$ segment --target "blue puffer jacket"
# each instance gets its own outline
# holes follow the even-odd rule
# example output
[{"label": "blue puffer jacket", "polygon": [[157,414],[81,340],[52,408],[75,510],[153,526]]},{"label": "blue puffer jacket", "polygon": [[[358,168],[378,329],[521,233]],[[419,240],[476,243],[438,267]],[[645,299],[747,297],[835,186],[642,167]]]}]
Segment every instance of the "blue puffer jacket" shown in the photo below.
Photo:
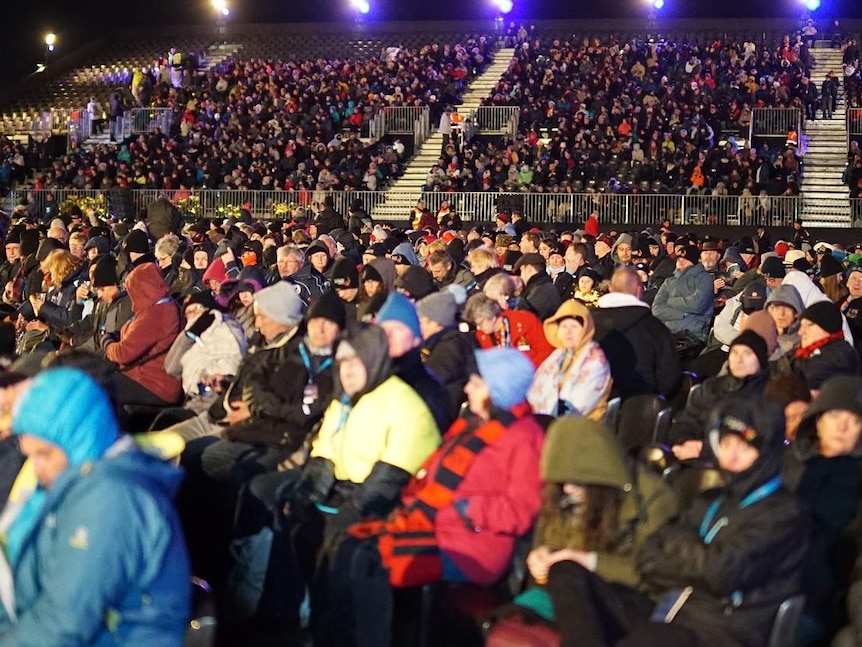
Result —
[{"label": "blue puffer jacket", "polygon": [[190,568],[180,524],[171,502],[183,474],[172,466],[135,449],[130,439],[120,440],[102,460],[66,470],[50,488],[39,522],[25,541],[14,574],[18,622],[12,622],[0,605],[0,647],[71,647],[76,646],[181,647],[190,610]]},{"label": "blue puffer jacket", "polygon": [[677,269],[673,275],[664,281],[653,302],[652,313],[659,319],[674,333],[687,330],[704,341],[711,327],[714,306],[713,276],[699,263],[681,272]]}]

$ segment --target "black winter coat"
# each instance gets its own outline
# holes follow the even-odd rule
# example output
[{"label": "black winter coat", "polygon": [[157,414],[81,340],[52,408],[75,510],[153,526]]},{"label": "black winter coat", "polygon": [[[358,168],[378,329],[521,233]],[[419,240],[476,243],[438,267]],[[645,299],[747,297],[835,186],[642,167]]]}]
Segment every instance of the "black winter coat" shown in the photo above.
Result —
[{"label": "black winter coat", "polygon": [[681,366],[672,335],[665,325],[651,313],[649,307],[634,306],[598,308],[592,312],[596,330],[595,339],[600,345],[610,365],[614,388],[623,399],[642,394],[670,394],[678,382],[681,374]]},{"label": "black winter coat", "polygon": [[791,363],[793,371],[804,378],[809,389],[819,390],[823,382],[836,375],[858,375],[860,366],[858,354],[850,344],[843,340],[837,340],[824,345],[808,358],[794,358]]},{"label": "black winter coat", "polygon": [[456,412],[465,398],[464,387],[471,374],[477,372],[474,353],[476,348],[474,338],[453,328],[446,328],[425,340],[421,354],[425,365],[429,372],[440,381],[447,391],[453,408]]},{"label": "black winter coat", "polygon": [[311,356],[314,374],[313,383],[316,387],[316,398],[313,403],[304,406],[304,398],[309,377],[299,349],[300,344],[305,344],[303,331],[298,331],[292,338],[289,333],[254,353],[247,355],[240,366],[237,377],[229,390],[229,400],[234,393],[240,392],[242,401],[248,405],[252,416],[248,420],[225,428],[225,437],[229,440],[282,449],[285,458],[299,449],[314,426],[321,418],[334,392],[332,362],[321,356]]},{"label": "black winter coat", "polygon": [[562,301],[574,298],[574,293],[577,288],[577,281],[574,276],[573,276],[566,271],[563,271],[551,279],[558,292]]},{"label": "black winter coat", "polygon": [[[699,440],[704,441],[705,427],[714,408],[720,401],[732,394],[736,394],[756,397],[761,394],[769,378],[769,374],[766,370],[743,379],[739,379],[729,375],[718,376],[705,380],[697,391],[692,395],[689,404],[674,419],[669,434],[668,442],[672,445],[680,444],[688,440]],[[704,449],[708,451],[705,443]]]},{"label": "black winter coat", "polygon": [[318,231],[318,235],[330,233],[333,229],[345,229],[345,224],[344,217],[332,208],[326,208],[317,215],[314,222],[317,226]]},{"label": "black winter coat", "polygon": [[441,433],[445,433],[457,417],[458,408],[451,398],[449,392],[436,376],[431,374],[422,362],[420,349],[416,348],[393,360],[393,371],[395,375],[412,387],[428,407]]},{"label": "black winter coat", "polygon": [[[728,647],[763,647],[766,643],[778,608],[783,600],[799,591],[807,548],[808,524],[800,502],[783,488],[766,498],[740,510],[739,503],[743,498],[721,490],[711,490],[698,497],[680,519],[658,531],[647,540],[640,554],[639,568],[646,582],[661,591],[690,585],[694,591],[673,622],[692,631],[698,638],[698,644]],[[710,545],[705,545],[698,532],[711,504],[720,498],[721,502],[712,522],[725,518],[728,522],[715,536]],[[735,592],[742,594],[737,607],[731,601]]]},{"label": "black winter coat", "polygon": [[544,272],[539,272],[528,281],[521,295],[519,309],[532,311],[543,321],[554,314],[562,302],[560,296],[549,275]]}]

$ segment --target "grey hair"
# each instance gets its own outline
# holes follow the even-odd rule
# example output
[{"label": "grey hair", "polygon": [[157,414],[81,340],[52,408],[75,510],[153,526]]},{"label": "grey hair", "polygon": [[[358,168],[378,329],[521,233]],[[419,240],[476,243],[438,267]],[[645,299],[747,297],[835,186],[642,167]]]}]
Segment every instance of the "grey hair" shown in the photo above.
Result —
[{"label": "grey hair", "polygon": [[476,293],[466,301],[463,317],[465,321],[475,324],[479,319],[485,320],[497,318],[502,314],[502,308],[498,302],[482,293]]}]

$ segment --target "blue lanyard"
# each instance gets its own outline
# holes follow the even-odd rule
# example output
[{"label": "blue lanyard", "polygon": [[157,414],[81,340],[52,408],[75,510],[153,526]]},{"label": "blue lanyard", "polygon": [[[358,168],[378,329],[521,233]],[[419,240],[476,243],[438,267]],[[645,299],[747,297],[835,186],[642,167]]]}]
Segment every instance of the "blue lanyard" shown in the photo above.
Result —
[{"label": "blue lanyard", "polygon": [[[699,535],[705,545],[709,545],[713,540],[719,531],[729,523],[728,517],[722,517],[712,525],[713,520],[719,509],[723,501],[723,497],[718,497],[709,507],[704,517],[699,529]],[[774,493],[781,487],[783,482],[781,476],[779,475],[774,477],[745,497],[738,505],[738,509],[743,509],[766,498]]]},{"label": "blue lanyard", "polygon": [[317,374],[321,373],[332,365],[333,361],[331,356],[322,362],[317,371],[314,370],[308,350],[306,348],[304,343],[300,343],[298,348],[299,348],[300,355],[308,376],[308,384],[312,384]]},{"label": "blue lanyard", "polygon": [[502,347],[510,347],[511,345],[510,324],[507,318],[503,317],[504,330]]}]

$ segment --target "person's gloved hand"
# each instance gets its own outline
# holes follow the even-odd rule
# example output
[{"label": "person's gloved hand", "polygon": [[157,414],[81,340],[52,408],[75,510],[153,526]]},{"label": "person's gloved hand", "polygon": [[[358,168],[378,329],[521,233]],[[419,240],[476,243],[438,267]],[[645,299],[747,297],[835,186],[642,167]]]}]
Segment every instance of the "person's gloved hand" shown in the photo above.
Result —
[{"label": "person's gloved hand", "polygon": [[293,523],[301,524],[305,522],[314,515],[317,511],[309,489],[300,486],[288,493],[284,501],[283,512]]},{"label": "person's gloved hand", "polygon": [[193,338],[196,337],[200,337],[212,324],[215,320],[215,314],[211,311],[207,311],[196,319],[186,331],[189,336]]},{"label": "person's gloved hand", "polygon": [[111,332],[104,334],[100,342],[101,348],[104,352],[109,344],[118,342],[120,338],[119,332]]}]

